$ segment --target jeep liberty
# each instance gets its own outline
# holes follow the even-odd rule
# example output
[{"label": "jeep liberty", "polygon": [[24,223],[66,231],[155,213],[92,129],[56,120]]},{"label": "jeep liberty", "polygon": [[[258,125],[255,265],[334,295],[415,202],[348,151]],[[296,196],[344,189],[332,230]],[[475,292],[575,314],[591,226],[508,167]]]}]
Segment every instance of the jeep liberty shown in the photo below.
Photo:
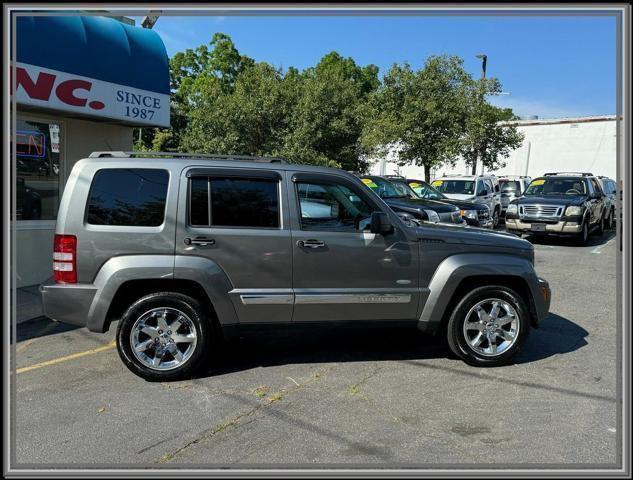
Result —
[{"label": "jeep liberty", "polygon": [[473,366],[505,365],[520,348],[529,333],[548,313],[551,297],[549,285],[534,272],[534,247],[515,235],[476,228],[427,223],[415,227],[407,226],[387,204],[353,175],[341,170],[292,164],[279,159],[266,158],[130,152],[96,152],[74,164],[60,203],[54,242],[53,277],[40,287],[45,315],[55,320],[85,327],[94,332],[105,332],[117,320],[116,344],[121,359],[132,372],[148,380],[172,380],[189,376],[204,363],[205,354],[223,337],[242,326],[376,322],[409,323],[427,333],[444,337],[453,353]]}]

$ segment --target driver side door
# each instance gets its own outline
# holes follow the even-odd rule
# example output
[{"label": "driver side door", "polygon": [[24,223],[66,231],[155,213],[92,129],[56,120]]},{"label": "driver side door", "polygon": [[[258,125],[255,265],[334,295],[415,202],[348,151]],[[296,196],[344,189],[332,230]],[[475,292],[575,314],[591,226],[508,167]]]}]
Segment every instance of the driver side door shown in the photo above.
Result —
[{"label": "driver side door", "polygon": [[290,175],[289,202],[292,219],[293,287],[295,298],[293,322],[345,321],[350,320],[415,320],[420,297],[418,275],[418,242],[408,239],[400,224],[394,226],[394,232],[387,235],[369,233],[369,220],[373,211],[381,211],[382,207],[361,186],[342,176],[298,172]]}]

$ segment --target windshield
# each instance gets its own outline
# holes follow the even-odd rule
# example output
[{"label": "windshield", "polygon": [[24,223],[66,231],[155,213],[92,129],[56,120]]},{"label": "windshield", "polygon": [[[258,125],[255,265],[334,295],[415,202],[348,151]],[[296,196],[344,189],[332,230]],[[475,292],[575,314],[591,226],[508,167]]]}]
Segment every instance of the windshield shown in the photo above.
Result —
[{"label": "windshield", "polygon": [[540,178],[532,181],[526,190],[524,195],[560,195],[564,194],[577,195],[582,195],[586,194],[586,186],[584,181],[580,178]]},{"label": "windshield", "polygon": [[520,182],[516,181],[501,179],[499,182],[500,188],[502,192],[520,192]]},{"label": "windshield", "polygon": [[364,184],[372,190],[376,192],[381,198],[400,198],[407,197],[410,195],[407,193],[402,193],[398,191],[393,183],[379,177],[364,177],[360,179]]},{"label": "windshield", "polygon": [[437,189],[440,192],[444,194],[459,194],[474,195],[475,182],[467,180],[434,180],[431,185]]},{"label": "windshield", "polygon": [[425,182],[415,180],[408,183],[409,187],[416,193],[418,197],[435,200],[442,200],[447,198],[444,195],[434,188]]},{"label": "windshield", "polygon": [[418,197],[415,191],[408,185],[406,181],[402,180],[390,180],[390,181],[400,195],[405,195],[409,197],[414,197],[414,198]]}]

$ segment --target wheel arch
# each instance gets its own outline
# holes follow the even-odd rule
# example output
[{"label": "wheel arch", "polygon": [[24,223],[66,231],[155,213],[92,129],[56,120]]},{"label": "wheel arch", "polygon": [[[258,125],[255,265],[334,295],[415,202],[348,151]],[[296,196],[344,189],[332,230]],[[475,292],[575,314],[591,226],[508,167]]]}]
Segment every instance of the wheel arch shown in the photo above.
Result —
[{"label": "wheel arch", "polygon": [[447,258],[441,263],[429,284],[429,296],[421,312],[418,322],[418,328],[426,332],[435,334],[445,326],[458,298],[466,292],[478,287],[488,285],[499,285],[511,288],[521,295],[529,309],[531,325],[537,327],[539,316],[535,298],[538,288],[538,279],[530,263],[525,259],[511,255],[499,254],[462,254]]}]

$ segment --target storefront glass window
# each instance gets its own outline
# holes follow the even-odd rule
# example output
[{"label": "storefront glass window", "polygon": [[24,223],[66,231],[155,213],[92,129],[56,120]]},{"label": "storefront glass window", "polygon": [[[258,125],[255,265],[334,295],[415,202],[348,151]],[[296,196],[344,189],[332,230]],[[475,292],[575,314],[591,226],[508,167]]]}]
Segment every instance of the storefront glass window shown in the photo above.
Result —
[{"label": "storefront glass window", "polygon": [[54,220],[57,214],[59,199],[60,149],[60,123],[45,123],[18,119],[16,134],[16,208],[17,220]]}]

